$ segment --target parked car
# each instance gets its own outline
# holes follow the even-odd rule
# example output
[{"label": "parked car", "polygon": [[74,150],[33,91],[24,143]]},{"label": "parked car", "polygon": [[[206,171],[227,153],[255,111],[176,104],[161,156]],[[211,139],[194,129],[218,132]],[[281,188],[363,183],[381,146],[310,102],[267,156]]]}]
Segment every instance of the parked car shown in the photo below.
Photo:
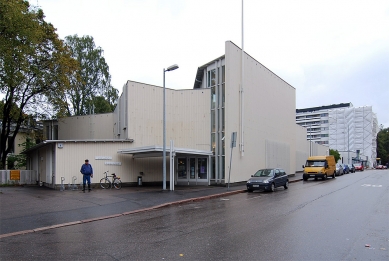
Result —
[{"label": "parked car", "polygon": [[343,175],[343,166],[340,164],[336,164],[336,175],[338,176]]},{"label": "parked car", "polygon": [[355,168],[353,164],[348,164],[349,169],[351,173],[355,173]]},{"label": "parked car", "polygon": [[383,165],[378,165],[377,164],[376,169],[383,169]]},{"label": "parked car", "polygon": [[363,165],[360,163],[354,163],[355,168],[356,172],[358,170],[359,171],[363,171],[364,169]]},{"label": "parked car", "polygon": [[347,164],[342,164],[343,169],[343,173],[345,174],[349,174],[350,172],[350,170]]},{"label": "parked car", "polygon": [[265,190],[274,192],[275,188],[278,187],[282,186],[286,189],[288,189],[289,183],[288,176],[283,169],[277,168],[273,168],[275,169],[261,169],[257,171],[254,175],[251,175],[251,177],[247,182],[247,190],[248,192],[252,192],[255,190]]}]

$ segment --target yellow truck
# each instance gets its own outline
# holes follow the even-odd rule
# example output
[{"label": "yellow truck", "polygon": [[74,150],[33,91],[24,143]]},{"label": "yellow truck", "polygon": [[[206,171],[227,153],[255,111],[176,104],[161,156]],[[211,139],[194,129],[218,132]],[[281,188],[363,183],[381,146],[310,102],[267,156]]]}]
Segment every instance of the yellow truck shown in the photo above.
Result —
[{"label": "yellow truck", "polygon": [[332,176],[330,177],[335,178],[336,170],[336,165],[334,156],[330,155],[331,156],[312,156],[307,159],[305,166],[303,165],[304,170],[303,175],[303,180],[305,181],[309,179],[309,178],[313,178],[316,180],[321,177],[324,181],[327,177]]}]

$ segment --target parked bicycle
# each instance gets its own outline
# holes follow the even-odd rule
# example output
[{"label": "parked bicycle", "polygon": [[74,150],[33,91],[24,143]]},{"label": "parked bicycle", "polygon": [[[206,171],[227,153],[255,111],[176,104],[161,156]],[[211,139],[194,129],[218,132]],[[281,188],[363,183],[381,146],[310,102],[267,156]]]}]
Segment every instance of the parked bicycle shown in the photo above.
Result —
[{"label": "parked bicycle", "polygon": [[[107,172],[104,172],[105,177],[104,177],[100,180],[100,184],[101,188],[105,189],[112,188],[112,186],[116,189],[121,189],[122,182],[121,181],[119,176],[118,176],[114,173],[111,174],[113,175],[108,176],[108,172],[110,171],[105,171]],[[112,181],[109,180],[109,177],[113,178],[112,179]]]}]

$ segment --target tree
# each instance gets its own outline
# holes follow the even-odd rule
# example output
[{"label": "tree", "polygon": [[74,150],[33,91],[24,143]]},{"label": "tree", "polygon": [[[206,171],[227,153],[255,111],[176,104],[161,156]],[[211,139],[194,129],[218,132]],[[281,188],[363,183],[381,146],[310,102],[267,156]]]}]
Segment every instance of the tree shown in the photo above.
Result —
[{"label": "tree", "polygon": [[383,128],[383,126],[381,126],[380,130],[377,135],[377,157],[380,158],[381,158],[381,163],[384,164],[388,163],[389,161],[389,128]]},{"label": "tree", "polygon": [[340,158],[340,153],[336,150],[330,149],[330,150],[329,154],[334,156],[335,160],[335,162],[338,162],[339,161],[341,157]]},{"label": "tree", "polygon": [[62,99],[58,99],[58,94],[63,93],[65,89],[69,87],[69,78],[77,67],[76,61],[72,58],[69,50],[58,37],[52,24],[48,23],[44,20],[44,14],[42,10],[30,6],[28,2],[23,0],[0,0],[0,92],[5,94],[2,109],[0,148],[1,167],[5,166],[6,158],[12,148],[16,136],[22,124],[26,119],[27,115],[43,116],[49,113],[45,108],[54,108],[60,114],[65,104]]},{"label": "tree", "polygon": [[66,93],[65,99],[69,102],[67,112],[68,116],[75,115],[85,115],[93,111],[98,113],[113,112],[118,96],[118,91],[110,85],[111,77],[109,73],[109,68],[103,56],[103,51],[100,47],[96,47],[92,36],[87,36],[79,37],[76,35],[64,37],[66,43],[72,51],[72,57],[78,61],[79,65],[79,69],[76,74],[73,75],[71,82],[71,87]]}]

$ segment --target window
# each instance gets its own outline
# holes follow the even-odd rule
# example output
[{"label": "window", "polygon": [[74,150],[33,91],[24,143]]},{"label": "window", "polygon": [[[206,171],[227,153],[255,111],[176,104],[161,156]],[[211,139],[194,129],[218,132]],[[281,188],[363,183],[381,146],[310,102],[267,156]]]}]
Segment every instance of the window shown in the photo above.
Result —
[{"label": "window", "polygon": [[212,87],[211,90],[211,109],[215,109],[216,103],[216,98],[215,87]]},{"label": "window", "polygon": [[208,86],[206,87],[210,87],[215,86],[216,82],[216,72],[214,68],[213,70],[209,71],[208,72]]}]

